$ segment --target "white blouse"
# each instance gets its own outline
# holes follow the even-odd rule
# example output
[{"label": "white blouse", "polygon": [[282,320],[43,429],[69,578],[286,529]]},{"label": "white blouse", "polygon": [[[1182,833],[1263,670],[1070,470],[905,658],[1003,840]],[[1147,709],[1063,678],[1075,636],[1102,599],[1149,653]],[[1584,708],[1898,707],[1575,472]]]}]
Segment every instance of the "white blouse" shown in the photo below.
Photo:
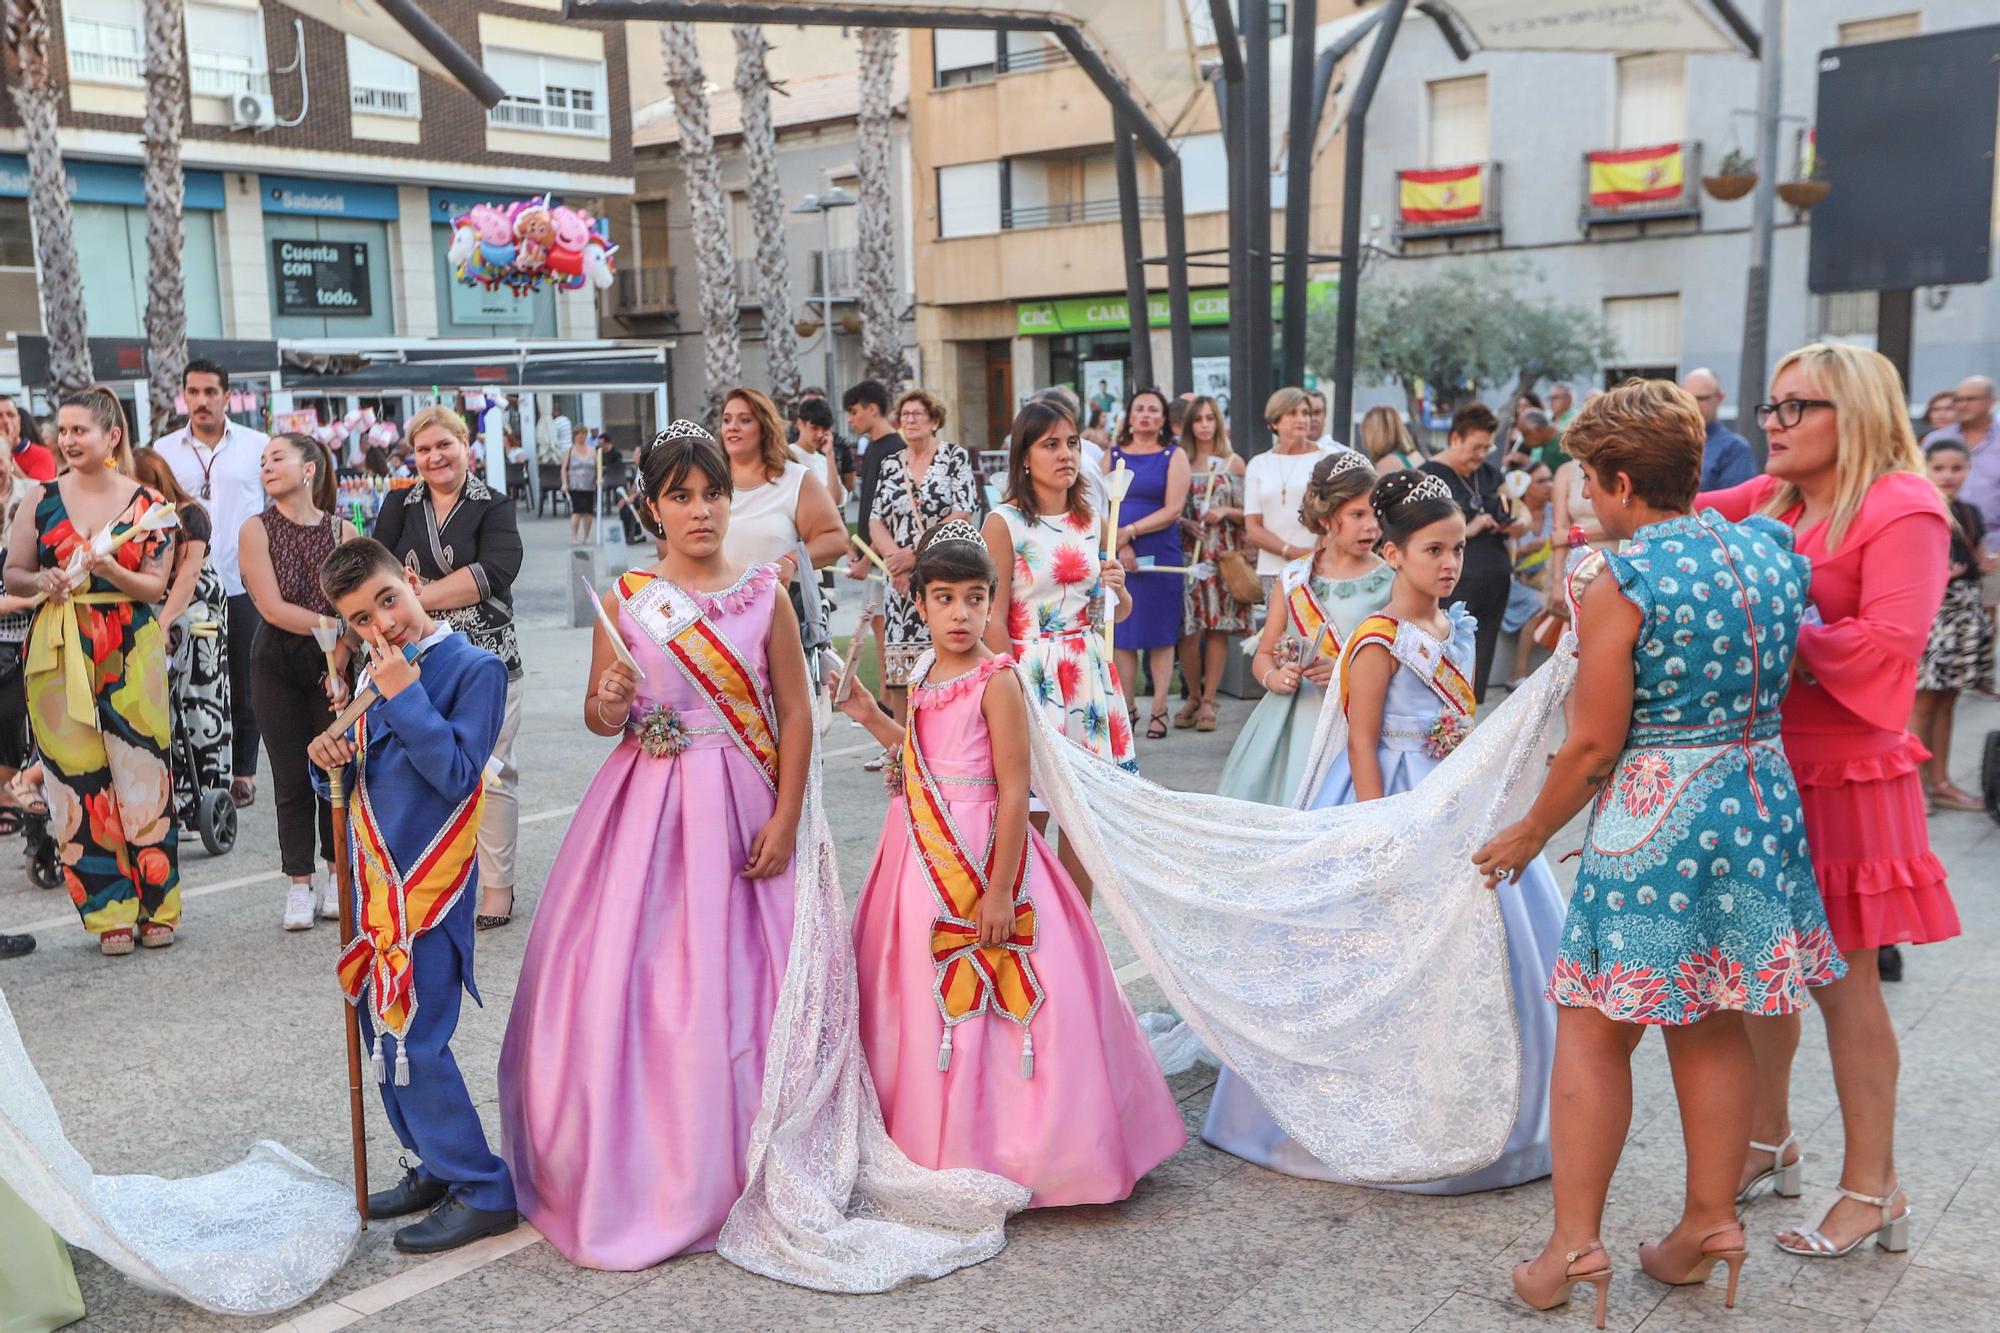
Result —
[{"label": "white blouse", "polygon": [[733,498],[723,544],[725,556],[734,564],[749,566],[774,561],[783,555],[794,554],[801,538],[795,522],[800,488],[809,468],[800,462],[787,462],[781,477],[750,489],[737,489]]}]

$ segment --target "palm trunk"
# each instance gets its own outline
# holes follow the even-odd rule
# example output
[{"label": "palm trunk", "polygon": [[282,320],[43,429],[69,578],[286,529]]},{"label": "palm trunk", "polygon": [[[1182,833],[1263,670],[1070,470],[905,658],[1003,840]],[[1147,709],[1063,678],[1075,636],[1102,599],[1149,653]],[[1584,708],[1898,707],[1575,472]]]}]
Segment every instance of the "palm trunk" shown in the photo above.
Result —
[{"label": "palm trunk", "polygon": [[784,232],[785,208],[779,181],[771,97],[773,87],[767,64],[768,44],[759,24],[738,24],[731,27],[737,51],[735,86],[740,100],[745,155],[749,172],[749,201],[755,236],[770,394],[781,411],[789,409],[801,386],[796,336],[791,321],[790,265]]},{"label": "palm trunk", "polygon": [[6,0],[4,40],[5,70],[22,127],[30,179],[30,213],[36,240],[44,330],[49,342],[49,388],[58,396],[88,388],[94,377],[87,337],[80,265],[74,238],[69,194],[57,132],[57,90],[50,66],[51,25],[47,0]]},{"label": "palm trunk", "polygon": [[175,399],[188,358],[183,263],[183,221],[184,183],[180,148],[185,105],[184,0],[147,0],[145,46],[144,188],[147,224],[147,294],[145,318],[151,434],[156,437],[170,429]]},{"label": "palm trunk", "polygon": [[666,85],[673,99],[680,136],[683,171],[697,254],[700,316],[703,324],[705,418],[713,424],[719,417],[727,391],[741,381],[740,335],[729,220],[710,123],[706,86],[692,22],[679,21],[661,24],[662,55]]},{"label": "palm trunk", "polygon": [[857,275],[862,321],[864,375],[894,388],[904,374],[898,302],[898,289],[891,206],[891,121],[896,33],[887,27],[863,27],[860,34],[859,106],[857,148],[859,198]]}]

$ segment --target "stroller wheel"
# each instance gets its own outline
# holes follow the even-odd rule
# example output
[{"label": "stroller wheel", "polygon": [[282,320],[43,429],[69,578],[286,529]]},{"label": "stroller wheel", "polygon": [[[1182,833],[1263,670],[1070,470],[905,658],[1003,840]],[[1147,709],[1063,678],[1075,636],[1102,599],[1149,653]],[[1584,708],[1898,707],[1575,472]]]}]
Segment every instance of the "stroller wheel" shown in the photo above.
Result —
[{"label": "stroller wheel", "polygon": [[44,829],[39,837],[31,835],[27,851],[27,868],[30,881],[38,888],[48,890],[63,887],[64,881],[57,842]]},{"label": "stroller wheel", "polygon": [[229,791],[221,788],[207,790],[199,798],[196,809],[196,826],[204,848],[210,856],[219,856],[231,851],[236,840],[238,828],[238,813]]}]

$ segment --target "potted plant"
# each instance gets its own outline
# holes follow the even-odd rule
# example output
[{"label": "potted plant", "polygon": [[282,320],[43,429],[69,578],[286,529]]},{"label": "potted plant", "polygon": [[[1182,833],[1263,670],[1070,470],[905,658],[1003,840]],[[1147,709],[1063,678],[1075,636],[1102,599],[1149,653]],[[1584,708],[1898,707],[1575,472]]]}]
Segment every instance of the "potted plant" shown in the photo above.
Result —
[{"label": "potted plant", "polygon": [[1798,179],[1778,183],[1776,189],[1779,197],[1796,210],[1808,210],[1822,200],[1830,190],[1830,182],[1824,179],[1816,154],[1811,154],[1803,166]]},{"label": "potted plant", "polygon": [[1756,163],[1738,150],[1732,150],[1724,157],[1716,174],[1702,176],[1705,192],[1716,199],[1726,201],[1738,199],[1749,193],[1757,184]]},{"label": "potted plant", "polygon": [[809,318],[802,318],[795,321],[794,326],[795,333],[802,338],[809,338],[815,335],[820,329],[820,323],[816,320]]}]

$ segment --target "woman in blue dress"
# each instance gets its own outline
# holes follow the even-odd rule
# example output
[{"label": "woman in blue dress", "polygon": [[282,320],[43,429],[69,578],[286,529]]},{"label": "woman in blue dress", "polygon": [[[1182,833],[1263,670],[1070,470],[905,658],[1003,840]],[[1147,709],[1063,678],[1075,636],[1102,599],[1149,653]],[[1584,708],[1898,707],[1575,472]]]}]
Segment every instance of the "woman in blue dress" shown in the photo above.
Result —
[{"label": "woman in blue dress", "polygon": [[1116,669],[1126,691],[1128,712],[1135,724],[1140,652],[1145,652],[1151,679],[1151,710],[1146,736],[1156,741],[1168,735],[1166,700],[1174,673],[1174,654],[1181,635],[1185,584],[1181,572],[1145,572],[1145,562],[1179,570],[1181,545],[1178,522],[1190,488],[1191,473],[1185,456],[1175,444],[1162,391],[1142,388],[1131,397],[1116,446],[1104,456],[1103,469],[1110,474],[1121,462],[1132,474],[1131,484],[1118,510],[1117,557],[1130,572],[1127,585],[1133,606],[1129,617],[1119,623],[1114,640]]},{"label": "woman in blue dress", "polygon": [[1491,882],[1516,876],[1584,805],[1594,801],[1579,872],[1547,994],[1560,1008],[1553,1082],[1554,1225],[1545,1250],[1514,1270],[1518,1295],[1538,1310],[1565,1304],[1578,1281],[1597,1287],[1599,1328],[1612,1268],[1599,1237],[1606,1196],[1632,1117],[1630,1057],[1649,1025],[1662,1026],[1681,1110],[1688,1190],[1678,1225],[1658,1243],[1640,1246],[1639,1265],[1656,1280],[1677,1285],[1705,1282],[1718,1262],[1730,1270],[1725,1304],[1733,1304],[1746,1241],[1735,1207],[1753,1107],[1754,1065],[1744,1015],[1793,1015],[1809,1005],[1809,989],[1837,979],[1846,969],[1829,931],[1807,848],[1796,785],[1778,734],[1809,584],[1808,562],[1793,553],[1789,528],[1758,515],[1736,524],[1707,511],[1692,515],[1706,428],[1693,399],[1671,383],[1633,381],[1586,405],[1563,441],[1585,471],[1606,537],[1628,542],[1574,600],[1580,646],[1573,725],[1530,812],[1474,854]]},{"label": "woman in blue dress", "polygon": [[1313,554],[1285,565],[1275,584],[1251,672],[1265,692],[1240,732],[1217,785],[1218,795],[1273,805],[1290,805],[1297,797],[1313,743],[1328,682],[1348,640],[1363,619],[1386,604],[1394,572],[1373,550],[1380,531],[1369,496],[1377,475],[1357,452],[1343,450],[1323,457],[1312,472],[1299,513],[1300,522],[1318,537]]},{"label": "woman in blue dress", "polygon": [[[1404,470],[1380,478],[1370,495],[1381,530],[1381,553],[1396,572],[1387,605],[1358,624],[1345,647],[1338,684],[1347,721],[1347,749],[1330,760],[1308,808],[1324,808],[1410,791],[1432,772],[1470,731],[1475,705],[1470,679],[1475,663],[1475,619],[1461,607],[1443,608],[1456,585],[1463,561],[1466,523],[1441,480],[1420,471]],[[1466,1175],[1392,1188],[1417,1194],[1460,1194],[1521,1184],[1548,1174],[1550,1168],[1547,1087],[1555,1033],[1554,1014],[1540,993],[1555,956],[1563,904],[1550,871],[1535,857],[1531,869],[1499,896],[1521,1045],[1520,1082],[1514,1127],[1498,1159]],[[1343,1179],[1281,1131],[1244,1081],[1225,1069],[1218,1080],[1201,1136],[1215,1146],[1284,1174],[1327,1180]]]}]

